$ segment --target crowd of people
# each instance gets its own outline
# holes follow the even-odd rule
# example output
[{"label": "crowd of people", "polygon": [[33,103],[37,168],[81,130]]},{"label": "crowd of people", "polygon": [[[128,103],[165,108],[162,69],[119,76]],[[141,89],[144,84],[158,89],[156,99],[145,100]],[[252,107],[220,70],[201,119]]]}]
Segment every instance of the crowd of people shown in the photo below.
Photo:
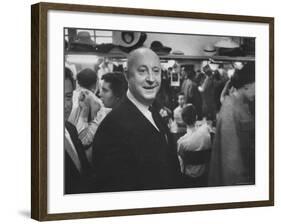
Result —
[{"label": "crowd of people", "polygon": [[65,81],[65,116],[65,142],[64,147],[65,193],[104,192],[177,188],[250,184],[255,184],[255,64],[251,62],[234,65],[235,70],[230,77],[221,65],[213,69],[211,64],[207,64],[198,71],[182,68],[180,85],[176,92],[170,85],[168,81],[172,74],[163,71],[158,55],[149,48],[141,47],[131,52],[127,59],[127,70],[119,72],[106,69],[104,64],[97,70],[86,68],[74,75],[70,69],[65,67],[64,77]]}]

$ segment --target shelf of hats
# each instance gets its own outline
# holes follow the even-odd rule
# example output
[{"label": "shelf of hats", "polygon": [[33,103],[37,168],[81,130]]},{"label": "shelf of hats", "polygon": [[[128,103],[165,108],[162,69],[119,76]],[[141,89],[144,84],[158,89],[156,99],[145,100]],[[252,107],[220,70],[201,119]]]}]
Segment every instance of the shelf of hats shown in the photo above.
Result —
[{"label": "shelf of hats", "polygon": [[158,54],[164,67],[168,60],[173,60],[181,64],[190,63],[198,63],[206,60],[211,62],[219,64],[238,61],[240,62],[255,61],[255,39],[246,37],[233,37],[213,36],[177,34],[155,33],[150,33],[127,31],[118,31],[86,29],[65,28],[65,54],[70,61],[76,61],[80,63],[91,61],[91,63],[101,63],[103,56],[115,61],[124,63],[128,54],[133,50],[142,46],[149,47]]},{"label": "shelf of hats", "polygon": [[[180,92],[183,92],[182,87],[189,74],[194,74],[195,80],[199,88],[203,83],[208,74],[220,74],[228,79],[234,74],[235,69],[241,69],[246,63],[255,62],[255,38],[245,37],[235,37],[217,36],[197,35],[158,33],[152,33],[125,31],[83,29],[65,28],[64,32],[65,38],[65,66],[69,67],[73,72],[74,76],[85,68],[90,68],[96,71],[102,70],[112,72],[120,72],[125,74],[127,69],[126,64],[128,54],[135,49],[143,46],[151,49],[159,56],[162,68],[162,82],[160,94],[164,92],[160,98],[168,116],[173,116],[173,111],[178,105],[178,96]],[[173,129],[173,124],[170,128]]]}]

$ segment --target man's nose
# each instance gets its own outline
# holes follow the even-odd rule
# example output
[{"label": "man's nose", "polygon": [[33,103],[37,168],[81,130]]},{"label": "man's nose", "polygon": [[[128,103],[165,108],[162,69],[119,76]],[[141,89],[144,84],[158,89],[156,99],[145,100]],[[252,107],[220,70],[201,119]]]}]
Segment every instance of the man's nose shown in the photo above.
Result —
[{"label": "man's nose", "polygon": [[149,69],[148,74],[146,78],[146,81],[150,83],[153,83],[155,80],[155,76],[152,70],[150,70]]}]

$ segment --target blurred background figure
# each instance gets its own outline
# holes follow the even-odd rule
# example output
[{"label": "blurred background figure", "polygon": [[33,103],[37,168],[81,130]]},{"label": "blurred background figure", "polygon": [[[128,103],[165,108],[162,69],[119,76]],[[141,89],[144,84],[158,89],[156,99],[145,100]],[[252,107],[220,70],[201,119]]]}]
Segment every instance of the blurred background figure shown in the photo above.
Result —
[{"label": "blurred background figure", "polygon": [[193,104],[196,109],[199,121],[200,120],[202,119],[202,100],[201,95],[198,89],[197,83],[195,81],[196,74],[194,70],[191,70],[187,72],[187,79],[183,82],[182,87],[182,92],[184,93],[185,99],[185,103],[188,104]]},{"label": "blurred background figure", "polygon": [[181,134],[186,132],[186,125],[182,118],[182,112],[185,104],[185,100],[184,93],[179,93],[178,96],[178,107],[175,108],[173,112],[174,121],[176,125],[176,132]]},{"label": "blurred background figure", "polygon": [[237,90],[232,94],[226,96],[222,104],[221,110],[218,117],[215,140],[211,157],[210,165],[209,186],[228,185],[255,184],[255,124],[254,119],[255,85],[255,64],[248,62],[241,70],[237,70],[231,78],[231,85]]},{"label": "blurred background figure", "polygon": [[[177,151],[182,173],[183,173],[186,187],[192,187],[207,186],[207,168],[208,158],[204,161],[208,155],[203,154],[205,152],[209,153],[211,146],[211,139],[210,130],[209,126],[205,123],[199,126],[195,125],[197,117],[196,111],[195,107],[191,104],[187,104],[182,111],[182,118],[186,125],[186,134],[179,139],[177,143]],[[197,159],[194,157],[198,157],[197,161],[194,161]]]},{"label": "blurred background figure", "polygon": [[206,77],[203,82],[199,89],[202,95],[202,109],[203,117],[206,117],[207,120],[211,120],[214,121],[216,117],[216,109],[215,92],[215,88],[214,77],[213,72],[214,72],[211,68],[209,64],[205,65],[202,70]]},{"label": "blurred background figure", "polygon": [[90,146],[99,124],[105,115],[102,109],[103,106],[101,101],[95,94],[98,85],[97,78],[97,74],[91,69],[87,68],[80,71],[77,75],[77,79],[79,86],[73,93],[73,107],[70,115],[69,120],[76,128],[78,132],[81,141],[84,146],[88,146],[87,154],[88,159],[91,159],[91,155],[92,151]]},{"label": "blurred background figure", "polygon": [[103,103],[106,108],[112,108],[112,109],[118,106],[124,97],[127,91],[128,87],[128,86],[127,82],[123,73],[117,72],[111,72],[113,73],[108,73],[103,75],[102,79],[103,81],[101,87],[100,96]]},{"label": "blurred background figure", "polygon": [[65,68],[64,81],[64,111],[65,127],[64,150],[64,173],[65,171],[64,180],[64,193],[68,194],[75,193],[80,193],[87,192],[88,186],[88,177],[90,174],[90,166],[87,160],[83,145],[78,137],[77,131],[74,125],[67,121],[72,109],[72,101],[73,91],[75,88],[75,82],[73,78],[73,74],[69,68]]},{"label": "blurred background figure", "polygon": [[99,66],[98,73],[99,82],[101,80],[104,74],[108,73],[113,71],[113,64],[109,59],[108,57],[104,57],[103,60]]}]

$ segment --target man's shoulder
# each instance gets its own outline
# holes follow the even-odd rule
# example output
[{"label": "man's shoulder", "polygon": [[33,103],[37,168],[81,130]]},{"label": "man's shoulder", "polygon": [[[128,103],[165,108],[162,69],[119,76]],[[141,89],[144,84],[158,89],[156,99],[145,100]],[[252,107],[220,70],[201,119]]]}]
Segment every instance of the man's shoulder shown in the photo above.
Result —
[{"label": "man's shoulder", "polygon": [[98,128],[93,142],[95,148],[97,148],[101,145],[113,144],[114,141],[117,145],[118,143],[115,142],[121,142],[127,140],[127,138],[130,134],[136,125],[135,118],[134,120],[134,115],[131,115],[133,112],[128,109],[126,105],[121,105],[116,108],[115,108],[107,115],[106,116],[101,123]]},{"label": "man's shoulder", "polygon": [[110,112],[108,114],[104,119],[101,125],[113,125],[117,126],[128,122],[132,119],[133,115],[132,109],[131,109],[129,105],[127,105],[127,102],[125,102],[121,104],[116,108],[115,108]]}]

